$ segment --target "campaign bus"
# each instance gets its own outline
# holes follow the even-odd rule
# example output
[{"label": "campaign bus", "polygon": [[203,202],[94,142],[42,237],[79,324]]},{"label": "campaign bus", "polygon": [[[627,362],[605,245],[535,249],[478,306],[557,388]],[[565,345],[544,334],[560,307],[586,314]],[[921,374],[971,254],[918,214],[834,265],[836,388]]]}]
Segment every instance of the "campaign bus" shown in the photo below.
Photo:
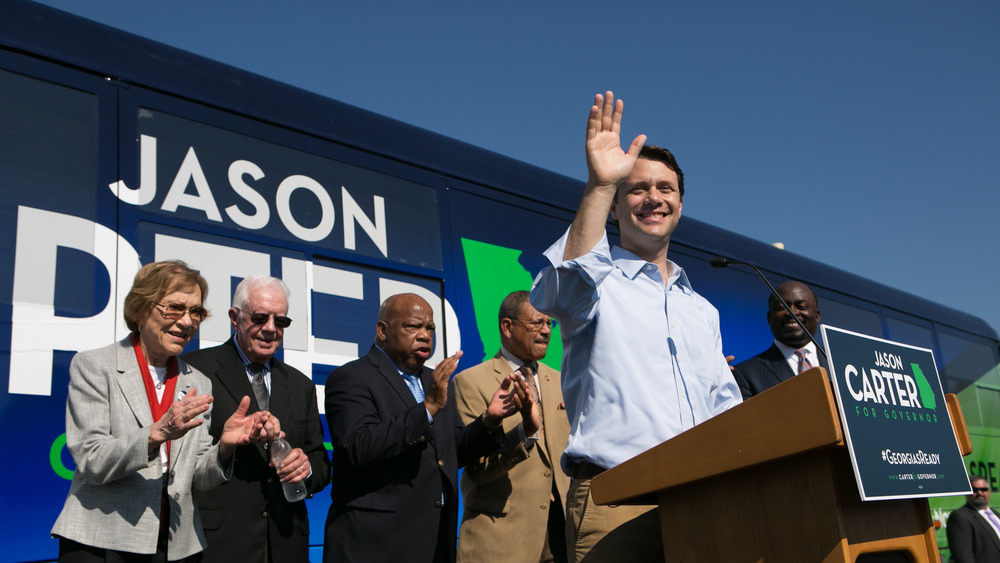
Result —
[{"label": "campaign bus", "polygon": [[[502,296],[528,287],[545,262],[541,252],[568,227],[582,192],[583,183],[455,140],[31,2],[4,0],[0,28],[0,426],[6,434],[0,491],[4,562],[54,560],[58,543],[48,535],[69,489],[74,463],[65,445],[65,410],[69,363],[76,352],[104,346],[127,335],[120,308],[138,267],[155,260],[182,259],[202,273],[211,288],[205,305],[214,314],[204,322],[187,350],[217,345],[231,336],[226,313],[235,285],[246,275],[267,272],[291,286],[290,318],[280,358],[310,376],[319,388],[321,415],[324,379],[331,370],[364,354],[372,342],[378,305],[387,295],[415,291],[432,304],[440,331],[429,366],[460,349],[465,351],[459,370],[477,364],[500,348],[495,315]],[[711,269],[710,260],[718,255],[756,263],[775,285],[787,279],[801,280],[816,290],[824,323],[933,350],[946,392],[959,394],[976,451],[965,459],[970,471],[986,474],[993,492],[999,483],[1000,388],[998,334],[981,319],[690,218],[684,218],[671,243],[671,258],[685,268],[695,288],[719,309],[725,352],[743,360],[764,350],[772,340],[765,318],[768,290],[748,269]],[[319,560],[330,489],[308,500],[313,560]],[[942,522],[965,498],[931,499],[933,517]],[[562,349],[556,328],[545,363],[559,369]]]}]

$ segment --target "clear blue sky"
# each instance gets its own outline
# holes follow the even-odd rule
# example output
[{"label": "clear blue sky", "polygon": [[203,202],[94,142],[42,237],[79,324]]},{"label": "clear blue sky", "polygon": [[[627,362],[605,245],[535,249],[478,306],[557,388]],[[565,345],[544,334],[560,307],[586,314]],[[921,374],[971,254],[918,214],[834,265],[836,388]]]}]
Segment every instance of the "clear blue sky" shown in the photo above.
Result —
[{"label": "clear blue sky", "polygon": [[502,2],[384,2],[221,0],[45,0],[46,4],[577,178],[586,177],[582,147],[585,118],[594,93],[612,88],[626,103],[624,137],[646,132],[652,143],[668,146],[677,154],[687,178],[684,214],[766,242],[783,241],[789,250],[982,317],[1000,330],[995,216],[1000,206],[997,166],[1000,161],[1000,3],[993,0],[800,2],[796,1]]}]

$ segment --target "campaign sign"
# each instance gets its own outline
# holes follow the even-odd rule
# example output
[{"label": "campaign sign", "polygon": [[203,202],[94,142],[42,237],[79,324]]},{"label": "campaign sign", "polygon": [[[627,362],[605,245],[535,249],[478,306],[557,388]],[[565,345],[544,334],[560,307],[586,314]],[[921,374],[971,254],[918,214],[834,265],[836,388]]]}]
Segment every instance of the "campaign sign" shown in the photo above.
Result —
[{"label": "campaign sign", "polygon": [[970,494],[970,484],[949,415],[932,351],[822,325],[821,329],[826,346],[838,406],[844,425],[844,431],[862,500],[877,500]]}]

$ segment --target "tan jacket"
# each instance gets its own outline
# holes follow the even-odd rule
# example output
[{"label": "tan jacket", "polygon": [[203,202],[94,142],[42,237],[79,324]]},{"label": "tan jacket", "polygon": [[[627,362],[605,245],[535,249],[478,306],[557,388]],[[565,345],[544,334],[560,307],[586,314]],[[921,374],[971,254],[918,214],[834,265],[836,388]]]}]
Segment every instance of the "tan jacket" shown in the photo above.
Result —
[{"label": "tan jacket", "polygon": [[[520,442],[516,429],[522,420],[519,413],[504,420],[503,427],[506,439],[501,449],[465,467],[461,483],[464,502],[464,512],[459,536],[458,561],[515,563],[526,562],[536,563],[543,549],[547,528],[548,511],[553,479],[559,492],[560,499],[559,510],[564,511],[569,479],[560,469],[559,461],[566,444],[570,428],[562,399],[560,373],[539,363],[538,381],[542,399],[544,439],[528,450]],[[505,376],[512,372],[509,363],[498,353],[494,358],[460,373],[453,380],[455,396],[460,415],[467,424],[481,415]]]}]

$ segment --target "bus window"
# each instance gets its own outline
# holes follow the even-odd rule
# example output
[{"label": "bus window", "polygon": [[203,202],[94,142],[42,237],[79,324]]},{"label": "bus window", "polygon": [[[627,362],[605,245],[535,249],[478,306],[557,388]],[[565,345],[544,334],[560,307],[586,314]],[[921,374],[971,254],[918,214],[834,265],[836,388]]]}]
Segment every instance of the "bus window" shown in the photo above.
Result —
[{"label": "bus window", "polygon": [[[0,191],[6,204],[0,208],[0,224],[17,227],[24,235],[19,249],[8,245],[15,240],[13,227],[0,250],[4,260],[14,269],[13,256],[20,253],[21,260],[35,258],[34,268],[24,268],[12,301],[54,308],[58,315],[64,317],[83,317],[93,315],[95,307],[94,285],[103,291],[98,300],[103,304],[107,300],[108,273],[92,261],[87,247],[94,241],[76,240],[73,245],[59,246],[58,259],[46,264],[59,265],[51,275],[56,280],[42,281],[43,272],[29,273],[30,269],[40,270],[37,236],[59,237],[58,233],[39,224],[48,214],[37,211],[71,212],[74,216],[94,219],[96,205],[94,183],[97,172],[97,105],[93,94],[0,70]],[[11,296],[13,291],[7,286],[0,294]],[[53,282],[56,286],[55,295],[50,294]]]},{"label": "bus window", "polygon": [[827,325],[853,331],[870,336],[883,337],[879,314],[874,310],[864,308],[836,299],[831,298],[827,293],[816,290],[817,294],[818,304],[821,315],[821,322]]},{"label": "bus window", "polygon": [[929,349],[933,349],[933,339],[931,329],[929,325],[925,326],[900,318],[894,315],[887,315],[888,338],[894,341]]},{"label": "bus window", "polygon": [[974,383],[1000,389],[1000,377],[998,377],[996,351],[983,340],[962,336],[946,329],[938,328],[938,338],[942,356],[939,361],[942,365],[942,373],[949,381],[948,392],[957,392]]}]

